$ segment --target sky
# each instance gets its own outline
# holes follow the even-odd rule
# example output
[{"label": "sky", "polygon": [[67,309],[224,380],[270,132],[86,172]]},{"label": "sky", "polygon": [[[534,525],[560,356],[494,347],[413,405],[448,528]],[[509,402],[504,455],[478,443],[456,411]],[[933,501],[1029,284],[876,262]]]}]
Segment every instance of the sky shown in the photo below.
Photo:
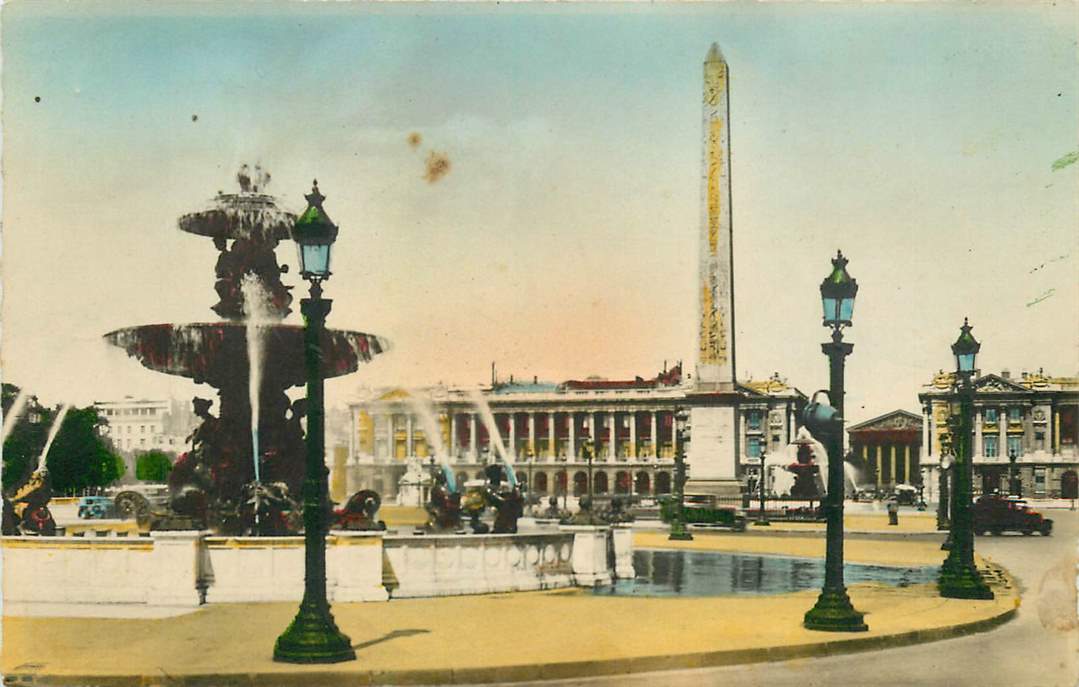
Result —
[{"label": "sky", "polygon": [[[335,301],[328,325],[385,336],[392,348],[356,374],[327,382],[327,398],[341,404],[364,387],[483,383],[495,361],[501,378],[649,377],[679,359],[693,370],[700,193],[702,61],[715,40],[729,62],[737,367],[739,380],[779,374],[807,394],[827,385],[818,288],[840,248],[859,287],[847,367],[847,418],[858,422],[900,407],[918,411],[917,393],[937,369],[953,367],[950,348],[966,315],[982,345],[981,369],[1079,374],[1079,164],[1053,170],[1053,162],[1079,148],[1077,13],[1074,3],[768,3],[596,5],[281,3],[135,4],[14,0],[1,9],[3,115],[2,376],[53,403],[196,394],[193,384],[150,372],[102,342],[103,333],[132,324],[213,321],[215,249],[209,240],[178,231],[176,217],[206,207],[217,190],[234,190],[238,166],[258,162],[274,175],[269,191],[295,212],[317,176],[327,211],[341,228],[325,295]],[[278,259],[293,266],[286,283],[297,284],[294,249],[283,244]],[[432,154],[450,163],[437,179],[426,173]]]}]

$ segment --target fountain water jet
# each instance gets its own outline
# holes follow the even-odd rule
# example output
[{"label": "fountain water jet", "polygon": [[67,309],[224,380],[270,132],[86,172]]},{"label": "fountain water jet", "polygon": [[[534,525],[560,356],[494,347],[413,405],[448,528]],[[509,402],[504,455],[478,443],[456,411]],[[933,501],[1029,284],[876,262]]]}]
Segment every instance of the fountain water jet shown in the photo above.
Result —
[{"label": "fountain water jet", "polygon": [[20,389],[16,396],[3,421],[2,434],[0,437],[0,442],[6,439],[13,428],[25,405],[29,397],[28,392],[24,389]]},{"label": "fountain water jet", "polygon": [[496,451],[497,456],[501,459],[505,467],[508,481],[511,487],[517,484],[515,473],[510,459],[503,443],[493,415],[487,402],[479,390],[470,390],[468,395],[470,400],[480,413],[481,419],[488,432],[490,440]]},{"label": "fountain water jet", "polygon": [[39,457],[36,471],[40,472],[44,470],[46,466],[46,458],[53,442],[55,439],[61,427],[63,421],[70,407],[70,404],[64,404],[54,420],[43,449]]}]

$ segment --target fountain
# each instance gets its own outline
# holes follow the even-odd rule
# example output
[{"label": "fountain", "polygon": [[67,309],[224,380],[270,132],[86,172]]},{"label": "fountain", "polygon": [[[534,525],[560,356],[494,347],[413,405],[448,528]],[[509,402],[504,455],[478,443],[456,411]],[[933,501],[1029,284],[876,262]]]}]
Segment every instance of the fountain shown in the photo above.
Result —
[{"label": "fountain", "polygon": [[[278,265],[274,249],[288,236],[297,216],[279,208],[274,197],[264,192],[270,177],[256,165],[253,176],[245,164],[237,176],[240,193],[218,193],[208,209],[182,216],[178,221],[181,231],[210,238],[219,253],[216,263],[214,289],[219,299],[211,309],[225,321],[185,324],[149,324],[117,330],[104,335],[108,343],[120,347],[150,370],[186,377],[217,389],[220,402],[217,416],[211,413],[212,399],[195,398],[192,405],[202,422],[190,436],[191,448],[177,460],[169,479],[173,511],[220,532],[234,534],[252,530],[254,515],[265,510],[257,504],[263,483],[273,486],[271,503],[286,504],[301,491],[305,451],[301,421],[306,411],[304,399],[291,403],[285,390],[306,383],[302,327],[281,322],[291,311],[292,294],[280,279],[288,267]],[[328,330],[323,345],[326,378],[349,374],[386,347],[377,336],[353,331]],[[271,523],[291,522],[288,518],[271,517]]]}]

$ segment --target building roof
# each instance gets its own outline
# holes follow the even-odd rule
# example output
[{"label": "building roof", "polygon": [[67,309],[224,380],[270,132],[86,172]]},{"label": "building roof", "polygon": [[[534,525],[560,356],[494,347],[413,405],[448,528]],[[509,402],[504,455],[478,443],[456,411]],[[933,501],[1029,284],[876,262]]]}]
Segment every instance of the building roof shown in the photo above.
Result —
[{"label": "building roof", "polygon": [[923,421],[920,415],[901,409],[897,409],[876,417],[848,427],[848,433],[906,430],[921,431]]}]

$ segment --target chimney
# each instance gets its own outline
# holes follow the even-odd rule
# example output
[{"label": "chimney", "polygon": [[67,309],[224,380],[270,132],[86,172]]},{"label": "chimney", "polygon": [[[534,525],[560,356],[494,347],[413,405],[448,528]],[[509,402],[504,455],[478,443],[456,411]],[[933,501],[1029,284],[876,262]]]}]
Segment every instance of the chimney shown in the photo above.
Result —
[{"label": "chimney", "polygon": [[538,384],[538,375],[534,375],[533,382],[534,385]]},{"label": "chimney", "polygon": [[1011,376],[1010,370],[1006,369],[1003,369],[1001,373],[1002,378],[1006,380],[1010,380]]}]

